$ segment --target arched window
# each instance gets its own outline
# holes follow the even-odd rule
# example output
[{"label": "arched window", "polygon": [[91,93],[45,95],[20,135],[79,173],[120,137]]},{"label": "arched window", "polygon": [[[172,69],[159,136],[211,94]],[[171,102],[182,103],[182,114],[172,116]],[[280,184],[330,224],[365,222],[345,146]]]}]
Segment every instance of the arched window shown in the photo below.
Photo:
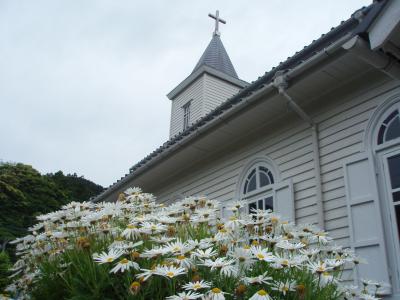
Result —
[{"label": "arched window", "polygon": [[[400,185],[400,94],[394,94],[376,108],[370,119],[365,130],[364,141],[366,152],[348,163],[348,168],[352,171],[345,171],[348,176],[347,181],[348,199],[357,198],[357,205],[349,204],[350,209],[356,211],[361,207],[359,203],[363,203],[363,214],[351,213],[351,222],[361,224],[370,224],[381,221],[383,226],[376,231],[375,236],[379,237],[383,235],[382,242],[386,247],[376,246],[380,244],[363,244],[362,251],[364,256],[382,257],[382,260],[376,259],[376,274],[382,274],[382,279],[392,277],[391,283],[394,294],[400,293]],[[376,182],[377,188],[376,200],[370,202],[360,202],[358,195],[365,194],[369,190],[373,190]],[[361,239],[362,231],[358,232],[354,230],[352,240],[356,241]],[[388,260],[391,265],[389,269],[384,266]],[[373,237],[373,233],[369,232],[368,236]],[[361,276],[368,275],[361,272]],[[367,203],[371,208],[367,209]]]},{"label": "arched window", "polygon": [[400,118],[399,111],[396,109],[388,115],[385,119],[380,125],[378,133],[377,142],[378,145],[382,144],[386,142],[400,137]]},{"label": "arched window", "polygon": [[242,196],[241,198],[247,200],[248,204],[248,212],[250,212],[254,209],[259,209],[266,210],[268,209],[273,210],[273,185],[275,181],[273,173],[267,165],[263,163],[257,163],[250,168],[245,177],[241,192]]},{"label": "arched window", "polygon": [[274,183],[274,178],[271,171],[266,167],[264,166],[257,166],[250,171],[245,181],[243,192],[243,194],[247,194],[248,193],[256,190],[265,186],[266,186],[270,185]]}]

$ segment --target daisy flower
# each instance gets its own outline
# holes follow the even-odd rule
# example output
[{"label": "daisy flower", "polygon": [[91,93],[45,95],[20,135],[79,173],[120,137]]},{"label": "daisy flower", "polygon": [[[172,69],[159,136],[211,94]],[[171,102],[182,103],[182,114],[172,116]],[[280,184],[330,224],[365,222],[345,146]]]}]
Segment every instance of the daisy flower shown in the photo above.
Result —
[{"label": "daisy flower", "polygon": [[183,274],[186,274],[186,270],[183,268],[178,268],[174,266],[157,266],[155,270],[154,274],[166,277],[170,279]]},{"label": "daisy flower", "polygon": [[127,195],[138,194],[142,192],[141,188],[137,187],[131,187],[127,189],[123,192]]},{"label": "daisy flower", "polygon": [[235,260],[229,260],[228,261],[226,257],[218,257],[215,261],[208,259],[204,262],[205,263],[200,264],[211,268],[212,271],[216,269],[220,270],[223,275],[229,276],[237,274],[237,268],[233,266]]},{"label": "daisy flower", "polygon": [[236,217],[237,216],[231,216],[225,224],[224,227],[233,231],[237,230],[239,228],[243,225],[244,222]]},{"label": "daisy flower", "polygon": [[272,262],[275,261],[275,256],[270,252],[268,252],[268,249],[260,247],[261,246],[252,246],[251,249],[252,254],[260,261]]},{"label": "daisy flower", "polygon": [[171,296],[164,298],[167,300],[188,300],[197,299],[203,296],[203,294],[201,294],[194,292],[190,291],[188,292],[183,292],[179,293],[176,295]]},{"label": "daisy flower", "polygon": [[308,257],[309,258],[311,258],[316,255],[320,253],[320,249],[316,248],[312,248],[308,249],[300,249],[300,253]]},{"label": "daisy flower", "polygon": [[117,263],[117,264],[110,272],[110,273],[125,272],[125,271],[130,269],[131,268],[138,270],[140,269],[139,265],[135,262],[129,260],[125,258],[121,260]]},{"label": "daisy flower", "polygon": [[285,282],[279,282],[275,284],[272,288],[272,289],[280,292],[285,296],[290,291],[295,291],[296,286],[296,282],[294,281],[288,281],[288,280]]},{"label": "daisy flower", "polygon": [[154,257],[163,255],[167,253],[168,251],[169,250],[164,248],[158,247],[153,247],[152,249],[148,249],[144,251],[141,255],[141,257],[149,258],[153,258]]},{"label": "daisy flower", "polygon": [[113,262],[113,261],[119,257],[124,254],[124,251],[119,249],[112,249],[108,252],[110,253],[103,252],[100,254],[94,253],[93,255],[93,259],[100,264],[109,263]]},{"label": "daisy flower", "polygon": [[218,230],[218,232],[215,236],[215,240],[220,241],[224,241],[233,239],[232,238],[232,232],[229,230],[225,228],[222,228]]},{"label": "daisy flower", "polygon": [[265,284],[269,285],[270,284],[270,280],[272,280],[272,277],[265,276],[267,275],[267,272],[264,273],[264,274],[254,277],[245,277],[243,278],[243,282],[248,285],[251,284]]},{"label": "daisy flower", "polygon": [[329,284],[337,282],[336,281],[334,277],[334,276],[327,272],[322,272],[324,273],[320,274],[319,279],[315,279],[319,284],[320,287],[324,287]]},{"label": "daisy flower", "polygon": [[287,240],[282,240],[276,244],[276,247],[291,251],[303,248],[304,246],[305,248],[305,244],[301,243],[302,242],[296,243],[292,243]]},{"label": "daisy flower", "polygon": [[192,256],[195,257],[202,259],[208,259],[212,257],[217,255],[218,253],[217,251],[213,250],[212,246],[211,248],[205,249],[206,250],[196,249],[193,253],[192,251]]},{"label": "daisy flower", "polygon": [[155,269],[139,269],[143,272],[138,274],[137,273],[136,278],[141,279],[144,281],[145,281],[153,275],[155,274]]},{"label": "daisy flower", "polygon": [[131,239],[140,238],[141,234],[138,227],[133,224],[128,224],[126,228],[121,234],[121,236],[126,237],[124,238]]},{"label": "daisy flower", "polygon": [[251,300],[271,300],[273,299],[269,296],[268,292],[267,292],[263,289],[262,289],[258,291],[250,298],[248,299]]},{"label": "daisy flower", "polygon": [[367,300],[379,300],[383,298],[378,298],[378,297],[368,294],[361,293],[359,296],[360,299]]},{"label": "daisy flower", "polygon": [[233,250],[234,251],[229,251],[227,255],[235,259],[237,262],[239,264],[246,269],[250,267],[255,261],[251,251],[250,250],[245,248],[238,247]]},{"label": "daisy flower", "polygon": [[183,268],[187,269],[191,268],[194,264],[193,260],[183,255],[178,255],[178,256],[174,258],[170,258],[167,260],[173,262],[173,263],[178,265]]},{"label": "daisy flower", "polygon": [[327,232],[323,231],[317,231],[319,232],[315,232],[313,236],[311,238],[312,241],[317,241],[318,243],[325,244],[329,243],[332,239],[332,238],[327,236]]},{"label": "daisy flower", "polygon": [[155,234],[164,232],[167,230],[167,226],[163,224],[158,223],[144,222],[141,224],[140,231],[141,232],[147,234]]},{"label": "daisy flower", "polygon": [[331,267],[328,267],[325,262],[321,262],[317,263],[309,262],[308,265],[308,267],[311,272],[321,274],[330,270],[334,268]]},{"label": "daisy flower", "polygon": [[179,239],[178,239],[174,242],[168,243],[165,247],[166,252],[177,253],[184,254],[187,252],[191,251],[193,248],[194,247],[190,246],[183,242]]},{"label": "daisy flower", "polygon": [[156,243],[163,244],[170,242],[176,239],[175,237],[159,236],[155,237],[151,237],[150,240]]},{"label": "daisy flower", "polygon": [[225,298],[224,294],[228,294],[225,292],[224,293],[221,289],[214,287],[216,288],[211,289],[208,294],[207,294],[205,299],[210,300],[225,300]]},{"label": "daisy flower", "polygon": [[211,283],[203,280],[199,281],[193,282],[190,282],[182,286],[185,290],[191,290],[196,291],[205,288],[209,288],[211,287]]}]

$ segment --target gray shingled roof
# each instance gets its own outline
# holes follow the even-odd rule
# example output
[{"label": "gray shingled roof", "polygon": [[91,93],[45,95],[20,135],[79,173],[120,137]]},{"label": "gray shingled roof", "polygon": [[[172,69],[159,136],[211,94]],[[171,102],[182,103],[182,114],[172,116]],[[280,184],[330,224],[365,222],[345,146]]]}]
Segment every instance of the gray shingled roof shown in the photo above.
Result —
[{"label": "gray shingled roof", "polygon": [[[200,119],[184,131],[174,136],[143,159],[130,168],[128,173],[101,193],[91,200],[98,201],[109,192],[118,187],[120,183],[129,176],[135,175],[136,171],[148,164],[172,147],[179,143],[183,139],[193,134],[200,128],[209,123],[213,122],[218,116],[239,104],[242,100],[258,90],[273,80],[276,72],[288,70],[300,65],[305,61],[309,59],[345,35],[350,33],[354,36],[358,35],[363,36],[368,28],[387,2],[387,0],[383,0],[375,2],[368,7],[364,7],[354,13],[348,20],[343,22],[338,26],[327,33],[322,35],[319,39],[312,41],[312,43],[293,55],[292,57],[288,57],[286,61],[280,62],[278,66],[273,68],[241,90],[235,95],[228,99],[208,114]],[[359,11],[365,16],[359,24],[356,15]]]},{"label": "gray shingled roof", "polygon": [[215,69],[231,76],[235,78],[239,78],[230,59],[218,34],[214,34],[210,42],[196,65],[192,72],[193,73],[202,66],[206,65]]}]

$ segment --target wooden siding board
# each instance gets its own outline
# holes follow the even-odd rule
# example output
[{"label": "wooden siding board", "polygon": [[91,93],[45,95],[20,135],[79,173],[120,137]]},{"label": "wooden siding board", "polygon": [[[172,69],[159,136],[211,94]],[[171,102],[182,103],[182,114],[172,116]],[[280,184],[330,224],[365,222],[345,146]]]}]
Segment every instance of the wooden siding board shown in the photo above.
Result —
[{"label": "wooden siding board", "polygon": [[[282,180],[293,178],[296,215],[297,222],[306,223],[317,223],[317,216],[314,165],[311,138],[311,131],[307,124],[299,122],[294,122],[286,124],[274,132],[260,129],[260,138],[252,142],[247,142],[230,153],[223,154],[221,158],[214,158],[202,167],[188,176],[184,176],[174,184],[161,191],[160,199],[171,197],[174,190],[187,195],[194,194],[204,194],[222,201],[227,201],[236,197],[236,189],[238,177],[244,165],[253,157],[267,155],[277,164]],[[319,125],[319,138],[321,165],[321,173],[325,218],[325,227],[335,239],[343,245],[349,245],[349,234],[342,164],[345,159],[354,155],[363,150],[363,139],[364,131],[368,121],[377,105],[385,98],[386,85],[382,84],[350,94],[349,98],[336,99],[333,105],[320,108],[316,115],[316,119]],[[215,89],[210,87],[210,92]]]}]

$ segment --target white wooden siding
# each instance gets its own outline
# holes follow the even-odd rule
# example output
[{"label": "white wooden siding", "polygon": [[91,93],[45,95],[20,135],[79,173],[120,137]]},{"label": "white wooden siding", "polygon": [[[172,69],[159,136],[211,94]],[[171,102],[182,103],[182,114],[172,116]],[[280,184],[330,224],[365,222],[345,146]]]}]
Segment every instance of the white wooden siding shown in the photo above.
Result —
[{"label": "white wooden siding", "polygon": [[206,73],[204,76],[205,80],[204,91],[205,96],[204,99],[203,111],[204,115],[208,113],[214,109],[219,105],[224,102],[229,98],[237,93],[240,89],[240,88]]},{"label": "white wooden siding", "polygon": [[236,197],[236,190],[238,182],[238,177],[246,163],[253,157],[268,156],[278,165],[281,180],[292,178],[294,186],[296,216],[299,221],[311,223],[317,223],[316,209],[315,182],[313,169],[311,136],[311,132],[307,125],[298,120],[293,120],[291,124],[272,133],[264,136],[258,140],[244,145],[240,149],[236,149],[228,153],[223,153],[219,159],[211,161],[206,164],[200,169],[197,168],[192,171],[189,176],[183,175],[181,180],[177,180],[172,186],[164,187],[158,191],[154,191],[160,201],[168,201],[176,193],[184,195],[206,195],[211,198],[216,198],[221,201],[227,201]]},{"label": "white wooden siding", "polygon": [[[293,178],[294,187],[296,221],[302,223],[317,223],[317,217],[315,180],[311,133],[310,129],[303,122],[294,120],[267,134],[260,130],[260,138],[255,141],[244,143],[242,147],[221,154],[220,158],[214,159],[193,168],[190,173],[186,173],[172,185],[163,187],[154,192],[162,202],[170,200],[176,192],[183,195],[204,195],[224,201],[230,200],[237,196],[236,191],[239,175],[247,161],[253,157],[268,156],[276,163],[282,180]],[[319,126],[319,139],[322,185],[326,229],[337,242],[345,246],[349,246],[349,235],[345,192],[342,165],[344,160],[363,151],[363,137],[365,128],[370,117],[377,106],[387,97],[386,93],[395,87],[392,83],[382,82],[345,97],[333,98],[328,105],[313,111],[314,118]]]},{"label": "white wooden siding", "polygon": [[198,78],[185,90],[172,100],[171,112],[170,129],[170,137],[174,136],[183,130],[183,111],[182,107],[189,101],[191,101],[190,113],[190,117],[189,124],[193,123],[200,118],[203,114],[203,100],[204,92],[203,94],[204,84],[204,75]]},{"label": "white wooden siding", "polygon": [[194,123],[199,119],[204,116],[223,102],[238,92],[241,89],[227,82],[205,73],[198,78],[181,93],[177,97],[172,100],[170,128],[170,137],[172,137],[183,130],[183,111],[182,106],[189,101],[191,101],[190,116],[190,124]]}]

